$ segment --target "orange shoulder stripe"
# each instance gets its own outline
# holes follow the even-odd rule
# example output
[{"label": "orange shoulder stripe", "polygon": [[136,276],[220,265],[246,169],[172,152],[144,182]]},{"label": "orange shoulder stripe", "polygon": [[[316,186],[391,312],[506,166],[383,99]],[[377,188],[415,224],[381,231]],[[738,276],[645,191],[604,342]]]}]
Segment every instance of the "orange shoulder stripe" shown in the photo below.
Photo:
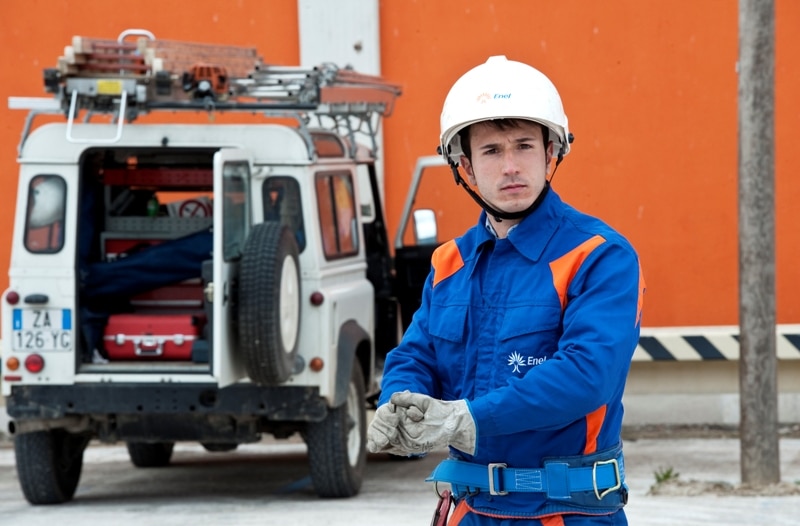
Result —
[{"label": "orange shoulder stripe", "polygon": [[455,240],[450,240],[439,247],[435,250],[432,256],[432,264],[434,271],[433,286],[435,287],[438,283],[454,274],[464,266],[464,263]]},{"label": "orange shoulder stripe", "polygon": [[595,248],[606,241],[601,235],[595,235],[566,254],[550,263],[554,286],[558,294],[562,309],[566,308],[566,298],[567,290],[571,281],[586,258]]}]

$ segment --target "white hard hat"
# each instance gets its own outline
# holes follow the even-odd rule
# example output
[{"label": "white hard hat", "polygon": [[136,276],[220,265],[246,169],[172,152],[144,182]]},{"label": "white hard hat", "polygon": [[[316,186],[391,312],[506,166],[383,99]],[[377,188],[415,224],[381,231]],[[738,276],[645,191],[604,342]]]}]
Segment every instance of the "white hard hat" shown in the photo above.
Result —
[{"label": "white hard hat", "polygon": [[450,90],[445,100],[440,121],[441,132],[440,136],[441,152],[445,159],[457,164],[462,153],[458,132],[468,126],[481,121],[496,119],[523,119],[537,122],[549,128],[556,155],[560,158],[570,151],[568,123],[560,97],[554,85],[543,73],[524,63],[509,60],[504,56],[492,56],[484,63],[470,70],[457,80]]}]

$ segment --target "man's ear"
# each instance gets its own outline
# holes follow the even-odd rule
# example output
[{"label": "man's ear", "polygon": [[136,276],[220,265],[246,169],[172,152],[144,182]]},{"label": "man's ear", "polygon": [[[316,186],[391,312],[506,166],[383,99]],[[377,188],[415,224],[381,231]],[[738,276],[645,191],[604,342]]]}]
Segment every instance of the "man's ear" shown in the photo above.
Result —
[{"label": "man's ear", "polygon": [[465,155],[461,155],[459,161],[465,172],[469,183],[474,186],[477,186],[477,184],[471,164],[470,160]]},{"label": "man's ear", "polygon": [[548,169],[553,157],[554,147],[554,142],[550,141],[548,144],[546,151],[546,166]]}]

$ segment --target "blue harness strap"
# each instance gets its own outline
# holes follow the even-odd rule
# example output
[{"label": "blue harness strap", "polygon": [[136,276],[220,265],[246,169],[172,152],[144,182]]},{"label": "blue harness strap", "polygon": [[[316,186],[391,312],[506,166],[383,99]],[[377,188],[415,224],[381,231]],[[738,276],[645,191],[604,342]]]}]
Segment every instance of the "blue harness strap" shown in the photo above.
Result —
[{"label": "blue harness strap", "polygon": [[620,447],[608,451],[586,456],[545,459],[543,468],[510,468],[501,463],[482,465],[454,459],[446,459],[439,464],[427,480],[429,482],[449,482],[454,495],[458,498],[486,491],[491,495],[505,495],[512,492],[527,492],[544,493],[548,499],[591,507],[620,507],[625,504],[627,493],[624,474],[624,463]]}]

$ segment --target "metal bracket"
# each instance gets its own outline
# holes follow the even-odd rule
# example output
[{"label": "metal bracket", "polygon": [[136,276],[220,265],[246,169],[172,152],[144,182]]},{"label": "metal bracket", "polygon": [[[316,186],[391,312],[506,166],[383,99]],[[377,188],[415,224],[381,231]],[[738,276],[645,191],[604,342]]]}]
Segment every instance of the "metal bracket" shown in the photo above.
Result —
[{"label": "metal bracket", "polygon": [[66,130],[66,140],[71,143],[107,144],[113,144],[118,142],[122,136],[122,129],[124,124],[127,96],[127,91],[122,90],[120,101],[119,116],[116,134],[114,137],[101,139],[91,138],[87,138],[79,139],[72,136],[72,128],[74,120],[77,115],[77,102],[78,90],[73,90],[72,92]]}]

